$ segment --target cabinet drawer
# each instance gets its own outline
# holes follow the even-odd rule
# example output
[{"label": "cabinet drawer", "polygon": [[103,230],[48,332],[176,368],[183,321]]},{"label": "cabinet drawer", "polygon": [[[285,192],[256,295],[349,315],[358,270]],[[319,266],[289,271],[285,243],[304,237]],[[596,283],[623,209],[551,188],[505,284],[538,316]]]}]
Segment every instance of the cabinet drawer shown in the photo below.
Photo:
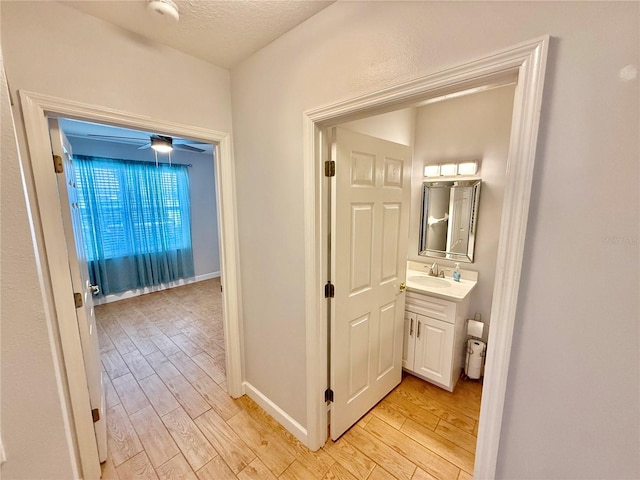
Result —
[{"label": "cabinet drawer", "polygon": [[456,303],[454,302],[432,297],[411,292],[407,292],[406,297],[405,310],[423,315],[449,323],[455,323],[456,315]]}]

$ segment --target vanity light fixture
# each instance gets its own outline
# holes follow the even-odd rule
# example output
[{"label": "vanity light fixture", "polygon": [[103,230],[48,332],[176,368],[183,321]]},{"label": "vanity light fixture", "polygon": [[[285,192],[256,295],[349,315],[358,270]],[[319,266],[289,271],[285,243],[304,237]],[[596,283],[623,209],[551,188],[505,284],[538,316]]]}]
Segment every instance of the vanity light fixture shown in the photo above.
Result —
[{"label": "vanity light fixture", "polygon": [[435,177],[446,176],[448,177],[476,175],[478,170],[478,161],[465,161],[467,162],[442,164],[436,165],[424,165],[424,177]]},{"label": "vanity light fixture", "polygon": [[457,164],[453,163],[449,163],[451,164],[445,164],[441,165],[440,171],[442,176],[453,176],[457,174]]},{"label": "vanity light fixture", "polygon": [[426,165],[424,168],[424,176],[427,177],[436,177],[440,176],[440,165]]},{"label": "vanity light fixture", "polygon": [[475,175],[477,172],[477,163],[478,162],[475,161],[471,162],[465,162],[458,164],[457,174],[460,175]]}]

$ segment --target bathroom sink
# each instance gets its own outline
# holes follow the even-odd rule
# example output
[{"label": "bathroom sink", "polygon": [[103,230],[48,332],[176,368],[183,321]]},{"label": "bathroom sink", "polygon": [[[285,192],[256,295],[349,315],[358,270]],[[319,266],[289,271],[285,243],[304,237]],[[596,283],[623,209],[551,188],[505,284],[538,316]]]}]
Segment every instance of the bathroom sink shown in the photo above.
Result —
[{"label": "bathroom sink", "polygon": [[424,286],[428,287],[437,288],[444,288],[451,287],[451,282],[443,278],[435,277],[424,275],[419,275],[417,276],[412,276],[407,278],[408,281]]}]

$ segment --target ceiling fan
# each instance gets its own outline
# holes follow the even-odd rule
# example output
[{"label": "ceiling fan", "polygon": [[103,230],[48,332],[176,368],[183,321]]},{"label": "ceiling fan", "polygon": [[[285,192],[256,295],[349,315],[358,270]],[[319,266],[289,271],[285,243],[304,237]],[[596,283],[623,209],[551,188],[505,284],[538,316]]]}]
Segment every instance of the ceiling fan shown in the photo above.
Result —
[{"label": "ceiling fan", "polygon": [[175,140],[171,136],[157,135],[153,134],[149,136],[148,140],[143,138],[92,134],[88,134],[89,137],[100,138],[108,140],[110,139],[114,140],[118,139],[132,141],[145,142],[137,149],[144,149],[151,148],[158,152],[167,153],[171,151],[175,148],[176,149],[200,153],[205,152],[206,150],[190,145],[193,144],[204,144],[204,142],[193,141],[181,139]]}]

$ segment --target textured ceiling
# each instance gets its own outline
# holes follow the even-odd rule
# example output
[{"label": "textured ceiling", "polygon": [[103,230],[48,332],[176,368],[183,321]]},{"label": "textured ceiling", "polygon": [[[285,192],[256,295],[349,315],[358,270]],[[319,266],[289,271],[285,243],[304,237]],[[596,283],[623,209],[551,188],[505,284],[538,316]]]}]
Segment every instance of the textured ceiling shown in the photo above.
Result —
[{"label": "textured ceiling", "polygon": [[132,0],[126,1],[98,0],[96,1],[65,1],[61,2],[85,13],[94,16],[159,43],[164,44],[213,64],[226,68],[230,68],[326,7],[335,1],[277,0],[234,0],[220,1],[198,0],[174,0],[180,14],[180,19],[177,23],[152,12],[147,9],[147,0]]}]

